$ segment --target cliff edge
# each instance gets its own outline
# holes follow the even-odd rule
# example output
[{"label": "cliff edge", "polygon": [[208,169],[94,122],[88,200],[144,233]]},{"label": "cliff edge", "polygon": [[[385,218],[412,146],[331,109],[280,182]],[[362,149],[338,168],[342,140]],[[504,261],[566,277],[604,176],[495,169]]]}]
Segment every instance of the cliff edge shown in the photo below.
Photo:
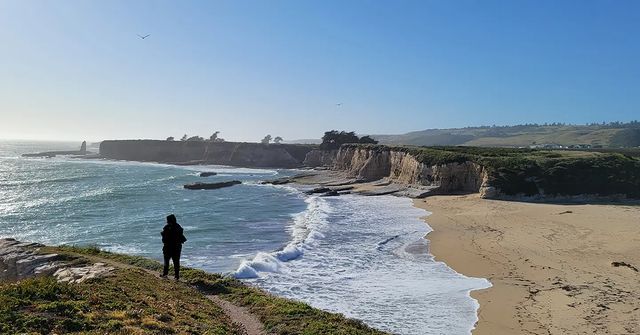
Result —
[{"label": "cliff edge", "polygon": [[256,335],[277,334],[332,334],[381,335],[386,333],[370,328],[359,321],[348,319],[341,315],[318,310],[304,303],[277,297],[233,279],[199,270],[184,268],[180,282],[159,277],[162,265],[155,261],[140,257],[109,253],[90,247],[73,247],[67,246],[51,247],[33,243],[23,243],[9,239],[0,239],[0,334],[30,333],[43,334],[65,333],[92,334],[234,334]]},{"label": "cliff edge", "polygon": [[309,145],[277,144],[243,143],[239,142],[178,141],[144,140],[107,140],[101,142],[99,151],[102,158],[121,160],[184,164],[201,164],[224,165],[247,167],[270,168],[291,168],[302,167],[306,154],[316,147]]},{"label": "cliff edge", "polygon": [[485,198],[523,199],[530,200],[559,200],[610,199],[640,199],[640,159],[618,153],[611,153],[498,148],[460,147],[424,147],[345,144],[336,151],[311,150],[305,161],[312,166],[322,166],[342,174],[359,182],[382,180],[407,188],[424,189],[428,192],[417,192],[422,196],[437,194],[478,193]]}]

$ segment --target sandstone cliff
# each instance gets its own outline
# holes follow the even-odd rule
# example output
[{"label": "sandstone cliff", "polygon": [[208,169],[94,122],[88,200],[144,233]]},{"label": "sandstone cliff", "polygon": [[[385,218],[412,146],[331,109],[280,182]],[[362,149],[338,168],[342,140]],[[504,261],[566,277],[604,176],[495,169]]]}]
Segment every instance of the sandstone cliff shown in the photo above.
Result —
[{"label": "sandstone cliff", "polygon": [[307,156],[323,157],[325,161],[333,161],[332,169],[345,171],[348,176],[358,179],[368,181],[378,180],[383,178],[395,183],[410,186],[420,187],[427,186],[434,187],[431,193],[479,192],[482,188],[486,188],[487,176],[485,169],[481,165],[472,162],[452,163],[437,165],[432,165],[419,162],[412,154],[391,149],[370,148],[353,146],[345,146],[333,154],[335,158],[331,160],[326,157],[331,152],[325,152],[323,156],[315,150]]},{"label": "sandstone cliff", "polygon": [[100,156],[104,158],[124,160],[188,164],[209,164],[251,167],[290,168],[300,167],[307,153],[312,150],[313,146],[301,145],[273,144],[268,145],[253,143],[190,141],[131,140],[108,140],[102,142],[100,146]]},{"label": "sandstone cliff", "polygon": [[570,200],[601,199],[614,200],[628,198],[640,198],[640,161],[620,154],[588,153],[565,151],[546,151],[540,150],[463,147],[394,147],[390,146],[346,144],[337,151],[329,152],[311,151],[305,161],[314,167],[332,162],[331,168],[341,172],[350,178],[363,181],[385,180],[396,185],[429,191],[417,194],[423,196],[430,194],[477,193],[486,198],[516,198],[524,200]]},{"label": "sandstone cliff", "polygon": [[306,154],[305,158],[303,162],[304,165],[310,167],[330,167],[334,165],[336,157],[338,150],[319,150],[315,149],[317,150],[312,150]]}]

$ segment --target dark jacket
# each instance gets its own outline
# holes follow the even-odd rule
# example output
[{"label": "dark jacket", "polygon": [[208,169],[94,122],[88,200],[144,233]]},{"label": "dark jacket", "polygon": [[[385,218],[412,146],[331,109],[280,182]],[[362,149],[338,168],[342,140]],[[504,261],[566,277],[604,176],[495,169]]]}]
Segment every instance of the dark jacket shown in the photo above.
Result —
[{"label": "dark jacket", "polygon": [[165,248],[176,248],[181,247],[183,243],[187,240],[183,233],[183,228],[179,224],[175,223],[176,224],[166,224],[163,229],[161,233],[162,237],[162,241]]}]

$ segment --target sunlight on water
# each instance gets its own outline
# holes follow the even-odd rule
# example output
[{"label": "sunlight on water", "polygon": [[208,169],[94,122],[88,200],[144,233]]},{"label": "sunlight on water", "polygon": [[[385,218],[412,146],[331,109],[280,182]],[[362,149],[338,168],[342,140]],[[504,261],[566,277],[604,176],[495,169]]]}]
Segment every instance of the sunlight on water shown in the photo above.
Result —
[{"label": "sunlight on water", "polygon": [[[188,239],[183,250],[184,264],[210,271],[229,273],[276,294],[305,301],[314,306],[360,319],[375,327],[399,334],[468,334],[476,319],[477,303],[467,294],[471,290],[490,286],[486,280],[463,277],[428,255],[428,241],[423,237],[431,230],[420,218],[428,213],[413,207],[409,199],[388,196],[378,197],[343,196],[331,198],[304,195],[300,189],[287,185],[260,185],[261,180],[289,175],[295,171],[253,169],[213,166],[175,166],[162,164],[57,158],[48,159],[20,158],[19,153],[73,148],[78,144],[0,143],[0,236],[50,244],[91,244],[110,251],[161,258],[160,232],[167,214],[176,213]],[[185,190],[181,185],[203,180],[200,171],[216,171],[218,175],[204,179],[208,181],[242,180],[243,184],[213,191]]]}]

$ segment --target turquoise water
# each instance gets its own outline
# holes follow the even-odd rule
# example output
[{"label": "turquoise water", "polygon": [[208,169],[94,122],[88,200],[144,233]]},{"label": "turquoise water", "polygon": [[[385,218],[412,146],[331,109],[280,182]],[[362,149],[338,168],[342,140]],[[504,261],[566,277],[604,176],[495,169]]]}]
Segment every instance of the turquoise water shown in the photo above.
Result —
[{"label": "turquoise water", "polygon": [[[431,229],[421,218],[429,213],[413,207],[410,199],[387,196],[378,197],[346,196],[325,198],[305,195],[303,187],[260,185],[260,181],[297,173],[290,170],[247,169],[218,166],[181,167],[160,164],[62,158],[21,158],[20,153],[54,150],[77,149],[78,143],[0,142],[0,236],[51,244],[90,244],[108,250],[161,259],[160,233],[166,214],[175,213],[188,239],[182,251],[185,265],[235,276],[278,295],[304,301],[314,306],[360,319],[372,326],[398,334],[468,334],[476,320],[477,302],[469,297],[469,291],[490,286],[487,280],[462,276],[436,260],[428,253],[428,241],[424,237]],[[204,180],[211,181],[242,180],[242,185],[216,190],[184,190],[182,184]],[[198,177],[199,171],[216,171],[218,176],[204,178]]]},{"label": "turquoise water", "polygon": [[[175,213],[188,238],[183,254],[185,264],[217,272],[229,272],[237,268],[243,258],[264,250],[274,250],[286,244],[290,237],[286,229],[290,223],[292,213],[304,211],[306,204],[300,195],[288,191],[252,185],[256,181],[292,173],[287,171],[261,170],[221,167],[180,167],[147,163],[79,160],[70,158],[21,158],[18,154],[46,149],[75,149],[78,144],[14,143],[0,145],[0,236],[10,236],[20,240],[33,241],[49,244],[92,244],[107,250],[141,255],[161,259],[161,231],[167,214]],[[245,184],[214,191],[184,190],[182,184],[200,181],[220,181],[239,179]],[[218,171],[218,176],[203,178],[198,176],[199,171]]]}]

